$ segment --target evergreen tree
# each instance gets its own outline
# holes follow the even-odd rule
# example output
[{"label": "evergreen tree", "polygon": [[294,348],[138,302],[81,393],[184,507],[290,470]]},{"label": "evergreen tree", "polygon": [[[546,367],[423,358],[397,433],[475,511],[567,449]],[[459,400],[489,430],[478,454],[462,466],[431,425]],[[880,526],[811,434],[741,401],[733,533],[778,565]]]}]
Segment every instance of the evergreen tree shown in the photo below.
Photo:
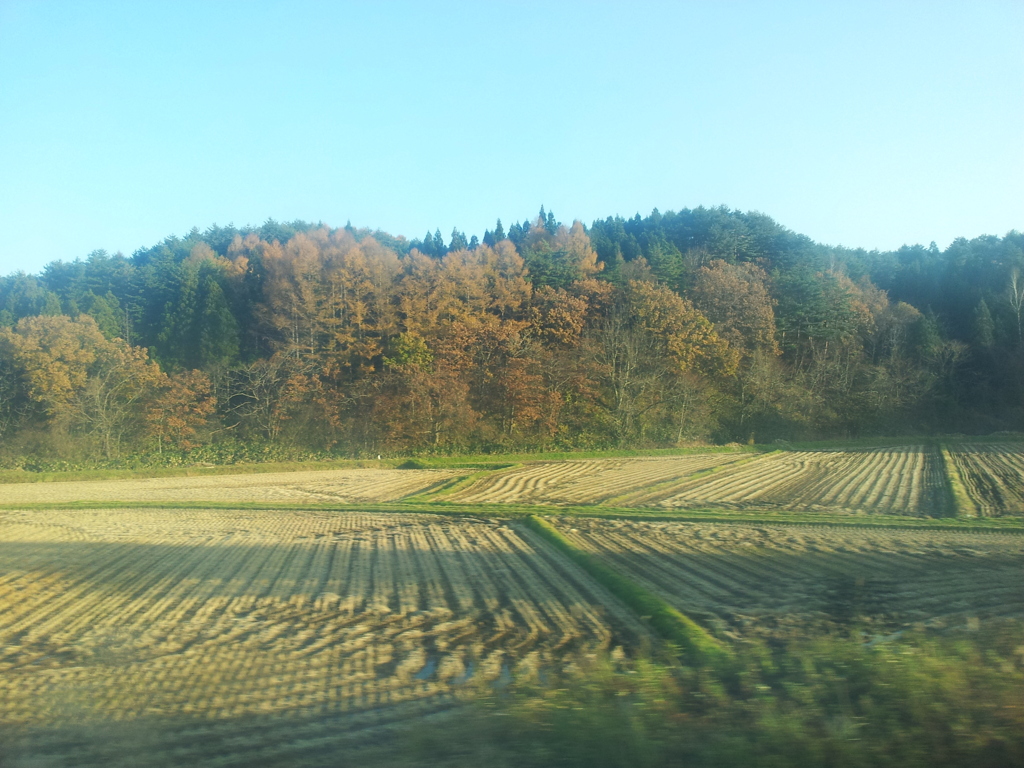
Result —
[{"label": "evergreen tree", "polygon": [[468,245],[465,234],[456,228],[453,228],[450,244],[448,247],[448,252],[453,252],[467,249]]},{"label": "evergreen tree", "polygon": [[975,343],[986,349],[993,347],[995,343],[995,324],[987,304],[983,298],[978,304],[975,310],[973,328],[973,335]]},{"label": "evergreen tree", "polygon": [[522,244],[529,229],[528,225],[525,227],[521,226],[518,222],[513,222],[509,229],[508,238],[517,249],[521,249]]},{"label": "evergreen tree", "polygon": [[432,251],[432,255],[436,258],[441,258],[448,252],[445,246],[439,229],[436,229],[433,236]]}]

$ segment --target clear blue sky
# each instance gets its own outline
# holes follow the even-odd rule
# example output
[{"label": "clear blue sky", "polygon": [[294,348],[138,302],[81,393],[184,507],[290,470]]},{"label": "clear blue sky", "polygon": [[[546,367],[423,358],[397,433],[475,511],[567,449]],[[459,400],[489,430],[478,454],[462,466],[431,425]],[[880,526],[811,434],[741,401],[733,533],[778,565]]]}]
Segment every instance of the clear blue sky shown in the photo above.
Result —
[{"label": "clear blue sky", "polygon": [[507,223],[534,214],[542,203],[564,221],[720,204],[761,212],[821,242],[880,249],[1024,229],[1024,1],[953,2],[451,3],[341,2],[101,2],[0,0],[0,275],[103,249],[128,253],[194,227],[298,219],[372,227],[415,238],[439,226],[446,239],[454,226],[478,236],[500,216]]}]

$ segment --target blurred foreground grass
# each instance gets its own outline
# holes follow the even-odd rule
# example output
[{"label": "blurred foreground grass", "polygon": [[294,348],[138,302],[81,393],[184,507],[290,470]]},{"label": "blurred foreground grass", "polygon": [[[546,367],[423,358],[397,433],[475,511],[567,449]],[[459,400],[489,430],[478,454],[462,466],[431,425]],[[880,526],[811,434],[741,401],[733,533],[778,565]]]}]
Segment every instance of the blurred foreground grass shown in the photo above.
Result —
[{"label": "blurred foreground grass", "polygon": [[1019,620],[988,620],[941,635],[911,632],[879,642],[866,642],[854,626],[844,635],[733,644],[733,653],[701,668],[682,666],[661,655],[630,659],[618,654],[567,658],[562,670],[542,669],[531,679],[506,680],[498,686],[463,684],[451,709],[431,716],[395,719],[382,709],[380,718],[393,724],[364,729],[344,717],[277,717],[211,721],[193,718],[146,716],[120,722],[84,722],[27,731],[0,723],[0,767],[13,768],[72,766],[79,768],[173,768],[197,765],[248,768],[428,766],[443,768],[535,768],[559,766],[585,768],[784,768],[960,768],[1011,768],[1024,765],[1024,624]]},{"label": "blurred foreground grass", "polygon": [[480,690],[468,696],[468,709],[446,727],[411,729],[401,742],[400,754],[385,757],[386,764],[457,766],[551,766],[624,767],[685,766],[911,767],[960,766],[1003,768],[1024,765],[1024,623],[998,620],[976,631],[937,637],[914,633],[871,645],[856,637],[829,636],[774,644],[738,645],[734,659],[717,668],[693,669],[645,660],[582,659],[556,678],[517,682],[502,690]]}]

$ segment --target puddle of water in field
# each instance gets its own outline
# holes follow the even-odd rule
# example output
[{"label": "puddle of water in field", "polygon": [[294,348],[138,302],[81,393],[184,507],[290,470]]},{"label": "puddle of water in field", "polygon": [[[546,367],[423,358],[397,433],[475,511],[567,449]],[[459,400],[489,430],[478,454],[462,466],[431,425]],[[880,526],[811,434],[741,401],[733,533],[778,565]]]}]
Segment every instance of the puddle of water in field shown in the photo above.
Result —
[{"label": "puddle of water in field", "polygon": [[430,656],[421,670],[413,675],[414,678],[420,680],[426,680],[433,676],[438,666],[438,658],[434,656]]},{"label": "puddle of water in field", "polygon": [[507,662],[502,661],[500,673],[497,679],[492,682],[492,687],[499,689],[504,688],[511,684],[513,678],[512,677],[511,669]]}]

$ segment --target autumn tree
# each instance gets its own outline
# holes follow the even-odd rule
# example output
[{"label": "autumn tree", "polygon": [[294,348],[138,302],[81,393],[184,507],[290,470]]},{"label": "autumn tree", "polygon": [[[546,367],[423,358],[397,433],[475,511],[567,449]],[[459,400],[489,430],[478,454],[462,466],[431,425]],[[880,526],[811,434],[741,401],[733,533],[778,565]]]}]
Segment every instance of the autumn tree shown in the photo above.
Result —
[{"label": "autumn tree", "polygon": [[201,432],[215,412],[216,402],[211,381],[206,374],[198,370],[192,370],[165,377],[159,383],[145,410],[146,435],[154,440],[160,452],[165,448],[187,450],[202,444]]},{"label": "autumn tree", "polygon": [[34,316],[21,319],[13,329],[0,328],[0,356],[12,362],[22,380],[29,400],[38,406],[49,422],[65,426],[73,410],[76,397],[86,384],[90,373],[106,341],[92,317],[80,316],[75,319],[59,316]]},{"label": "autumn tree", "polygon": [[698,270],[689,294],[695,305],[714,325],[717,334],[748,359],[758,350],[771,354],[779,354],[775,323],[774,304],[768,289],[768,275],[762,268],[750,263],[729,264],[722,260],[716,260]]},{"label": "autumn tree", "polygon": [[158,365],[149,359],[145,349],[130,346],[118,338],[99,346],[89,377],[75,397],[73,419],[99,440],[104,454],[108,459],[118,456],[125,441],[135,443],[144,433],[146,405],[156,396],[166,379]]},{"label": "autumn tree", "polygon": [[390,337],[398,332],[395,282],[401,269],[396,255],[369,238],[358,243],[346,229],[329,233],[325,228],[297,235],[282,247],[268,247],[262,257],[265,272],[263,316],[276,350],[296,358],[315,361],[325,381],[341,382],[369,366],[381,355]]},{"label": "autumn tree", "polygon": [[657,423],[679,423],[679,409],[685,409],[696,376],[719,377],[731,375],[737,364],[737,353],[715,333],[712,323],[687,301],[667,288],[651,282],[630,281],[617,291],[613,305],[594,334],[599,350],[599,360],[605,370],[604,380],[608,393],[610,410],[615,420],[617,440],[621,445],[633,440],[646,441]]},{"label": "autumn tree", "polygon": [[370,402],[368,413],[372,427],[363,431],[371,434],[371,445],[382,443],[397,449],[449,450],[466,446],[479,418],[469,401],[469,384],[462,370],[435,356],[423,338],[414,332],[407,332],[394,339],[391,352],[385,359],[386,368],[383,376],[366,386]]},{"label": "autumn tree", "polygon": [[108,459],[117,456],[126,442],[135,447],[145,434],[145,412],[167,380],[145,349],[132,346],[120,338],[106,340],[91,317],[81,314],[78,318],[37,316],[21,320],[13,330],[0,329],[0,359],[8,360],[21,377],[28,399],[38,405],[42,415],[52,428],[59,430],[79,430],[95,439]]}]

